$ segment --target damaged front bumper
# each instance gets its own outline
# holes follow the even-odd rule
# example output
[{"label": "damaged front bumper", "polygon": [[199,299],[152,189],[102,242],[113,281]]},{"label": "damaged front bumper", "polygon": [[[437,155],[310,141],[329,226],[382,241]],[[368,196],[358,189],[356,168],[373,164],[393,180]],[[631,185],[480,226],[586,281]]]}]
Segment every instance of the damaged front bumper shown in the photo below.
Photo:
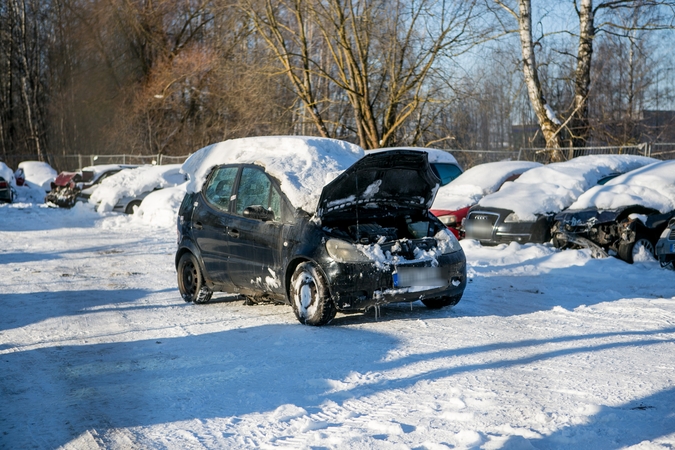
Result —
[{"label": "damaged front bumper", "polygon": [[333,262],[324,268],[329,284],[332,297],[338,310],[343,311],[363,311],[375,306],[396,302],[410,302],[424,299],[461,296],[466,286],[466,261],[463,251],[438,256],[436,264],[429,260],[397,265],[390,264],[379,267],[373,263]]},{"label": "damaged front bumper", "polygon": [[553,237],[557,242],[556,246],[560,248],[572,247],[573,246],[579,248],[586,248],[590,250],[592,258],[605,258],[609,256],[606,250],[598,244],[587,238],[574,233],[568,232],[564,230],[554,230]]},{"label": "damaged front bumper", "polygon": [[65,208],[69,208],[73,207],[78,199],[79,189],[67,186],[63,187],[59,186],[54,188],[47,194],[45,198],[45,202],[49,205]]}]

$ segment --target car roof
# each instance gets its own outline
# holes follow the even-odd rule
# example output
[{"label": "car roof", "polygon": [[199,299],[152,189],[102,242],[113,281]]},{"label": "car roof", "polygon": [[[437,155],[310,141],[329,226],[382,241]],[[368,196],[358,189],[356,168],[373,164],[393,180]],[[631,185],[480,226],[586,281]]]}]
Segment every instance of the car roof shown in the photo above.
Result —
[{"label": "car roof", "polygon": [[584,192],[592,187],[603,177],[616,172],[623,173],[653,163],[656,159],[633,155],[590,155],[575,158],[567,161],[549,164],[529,170],[512,183],[507,183],[498,191],[482,198],[479,202],[479,206],[507,209],[513,211],[521,221],[534,220],[538,214],[550,214],[559,212],[568,207]]},{"label": "car roof", "polygon": [[605,185],[595,186],[580,196],[569,208],[573,210],[592,208],[603,210],[610,210],[633,205],[645,206],[664,213],[675,210],[675,160],[669,160],[648,165],[623,174],[609,181]]},{"label": "car roof", "polygon": [[214,167],[227,164],[254,164],[262,167],[279,182],[282,189],[293,206],[304,210],[309,213],[315,213],[322,188],[364,155],[363,148],[348,142],[334,139],[306,136],[263,136],[234,139],[207,146],[192,154],[182,166],[182,171],[191,177],[187,187],[187,192],[196,192],[200,191],[207,177]]}]

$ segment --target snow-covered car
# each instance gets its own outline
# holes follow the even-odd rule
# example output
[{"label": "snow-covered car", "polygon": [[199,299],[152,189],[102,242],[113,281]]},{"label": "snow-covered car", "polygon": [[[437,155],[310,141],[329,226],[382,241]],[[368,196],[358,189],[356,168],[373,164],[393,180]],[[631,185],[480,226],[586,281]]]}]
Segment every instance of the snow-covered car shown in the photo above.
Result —
[{"label": "snow-covered car", "polygon": [[145,165],[120,171],[103,179],[89,197],[89,202],[96,204],[97,210],[101,212],[106,211],[111,211],[129,214],[133,214],[135,209],[140,206],[144,198],[153,191],[168,187],[172,187],[185,182],[185,174],[181,172],[181,164],[173,164],[171,165]]},{"label": "snow-covered car", "polygon": [[370,154],[384,151],[399,150],[421,151],[427,153],[429,162],[434,173],[440,180],[440,185],[445,186],[464,172],[456,159],[450,152],[445,150],[422,147],[387,147],[366,152]]},{"label": "snow-covered car", "polygon": [[660,238],[657,242],[655,250],[656,255],[662,267],[668,268],[671,270],[675,270],[675,218],[669,220],[667,228],[665,228],[661,234]]},{"label": "snow-covered car", "polygon": [[537,162],[521,161],[501,161],[481,164],[470,168],[446,185],[440,188],[430,211],[436,216],[460,239],[464,236],[463,222],[470,208],[476,204],[483,197],[497,191],[506,181],[513,181],[528,170],[543,165]]},{"label": "snow-covered car", "polygon": [[51,191],[51,183],[57,178],[57,172],[48,163],[39,161],[23,161],[18,166],[15,175],[20,174],[23,180],[22,185],[26,185],[30,187],[42,189],[45,193]]},{"label": "snow-covered car", "polygon": [[201,303],[209,301],[214,291],[238,292],[255,302],[268,301],[290,304],[301,324],[323,325],[331,321],[338,312],[364,311],[391,302],[421,300],[429,309],[455,305],[461,298],[466,285],[466,259],[458,240],[429,210],[441,181],[430,166],[427,151],[395,150],[376,152],[365,155],[360,147],[338,140],[308,137],[258,137],[227,141],[198,150],[182,166],[190,178],[178,215],[178,248],[175,259],[179,289],[184,301]]},{"label": "snow-covered car", "polygon": [[525,243],[544,243],[551,239],[551,228],[555,215],[568,207],[584,192],[596,185],[618,175],[655,162],[653,158],[630,155],[590,155],[575,158],[567,161],[549,164],[529,170],[512,182],[506,183],[496,192],[482,198],[477,205],[471,208],[464,223],[465,238],[474,239],[485,245],[495,245],[512,242]]},{"label": "snow-covered car", "polygon": [[0,162],[0,202],[12,203],[16,194],[16,184],[15,180],[14,173],[4,162]]},{"label": "snow-covered car", "polygon": [[68,208],[74,206],[77,201],[86,201],[98,186],[100,182],[109,176],[113,175],[123,169],[139,167],[137,165],[115,164],[109,164],[105,165],[98,165],[86,167],[77,172],[61,172],[51,184],[51,189],[45,198],[45,202],[51,205]]},{"label": "snow-covered car", "polygon": [[602,257],[611,253],[632,264],[641,251],[654,258],[656,243],[669,222],[675,215],[675,160],[654,163],[621,175],[601,186],[595,186],[583,194],[565,211],[556,216],[552,231],[554,245],[561,248],[591,248],[594,254]]}]

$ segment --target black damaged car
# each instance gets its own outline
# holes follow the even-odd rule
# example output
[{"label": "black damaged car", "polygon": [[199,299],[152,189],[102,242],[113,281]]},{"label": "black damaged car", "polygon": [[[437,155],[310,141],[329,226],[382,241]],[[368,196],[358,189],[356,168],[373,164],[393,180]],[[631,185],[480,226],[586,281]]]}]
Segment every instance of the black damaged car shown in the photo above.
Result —
[{"label": "black damaged car", "polygon": [[631,171],[612,180],[603,186],[597,186],[583,194],[568,210],[556,215],[551,232],[553,244],[559,248],[589,248],[594,257],[605,257],[611,254],[631,264],[642,253],[649,258],[657,258],[656,245],[671,219],[675,217],[675,161],[662,161]]},{"label": "black damaged car", "polygon": [[199,303],[208,302],[214,291],[237,292],[254,302],[267,301],[290,304],[301,324],[325,325],[339,312],[360,312],[388,303],[420,300],[431,309],[455,305],[462,297],[466,284],[466,259],[459,242],[429,210],[440,182],[433,170],[424,151],[394,150],[369,154],[360,159],[323,188],[315,212],[293,207],[280,181],[258,164],[223,164],[212,169],[199,191],[186,194],[179,211],[178,226],[179,241],[176,262],[179,289],[184,300]]}]

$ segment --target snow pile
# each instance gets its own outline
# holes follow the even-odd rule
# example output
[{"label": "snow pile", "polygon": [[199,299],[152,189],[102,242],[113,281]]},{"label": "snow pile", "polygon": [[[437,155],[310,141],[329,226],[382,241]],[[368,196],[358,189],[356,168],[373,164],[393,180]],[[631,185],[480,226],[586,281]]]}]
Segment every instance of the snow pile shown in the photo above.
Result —
[{"label": "snow pile", "polygon": [[56,170],[51,167],[48,163],[37,161],[24,161],[19,164],[18,168],[23,170],[26,184],[27,184],[31,187],[41,188],[44,192],[49,192],[51,189],[51,183],[56,178],[57,174]]},{"label": "snow pile", "polygon": [[569,209],[577,210],[589,208],[596,208],[600,210],[608,210],[633,205],[640,205],[652,208],[663,213],[675,210],[675,159],[646,166],[620,176],[611,180],[603,186],[595,186],[583,194],[571,205]]},{"label": "snow pile", "polygon": [[89,202],[96,204],[99,212],[111,211],[116,204],[124,197],[135,197],[147,192],[162,188],[175,186],[185,181],[185,176],[180,172],[181,164],[156,166],[146,165],[131,169],[125,169],[104,179],[91,195]]},{"label": "snow pile", "polygon": [[600,179],[613,174],[624,173],[655,162],[654,158],[630,155],[590,155],[576,158],[563,162],[553,163],[527,171],[515,181],[505,183],[499,191],[485,197],[478,202],[480,206],[508,209],[515,213],[519,221],[534,221],[539,214],[556,213],[570,206],[581,194],[595,185]]},{"label": "snow pile", "polygon": [[476,204],[481,198],[498,190],[505,180],[514,175],[520,174],[530,169],[541,166],[540,163],[525,161],[502,161],[482,164],[470,168],[450,183],[440,188],[431,209],[439,209],[452,211]]},{"label": "snow pile", "polygon": [[[364,314],[339,314],[330,325],[319,329],[298,324],[291,307],[272,304],[247,305],[234,294],[216,294],[208,305],[185,304],[176,288],[175,229],[158,230],[138,223],[138,216],[96,212],[90,203],[78,203],[71,209],[0,204],[3,276],[0,280],[2,412],[1,449],[145,449],[149,450],[285,448],[366,449],[610,449],[673,449],[675,444],[673,369],[675,365],[675,274],[654,264],[628,264],[616,258],[593,259],[587,250],[560,250],[542,244],[483,246],[472,240],[460,241],[467,258],[468,280],[464,298],[454,307],[431,311],[419,302],[385,305]],[[146,200],[178,188],[168,188],[151,194]]]},{"label": "snow pile", "polygon": [[177,186],[163,189],[152,192],[145,198],[133,216],[144,223],[154,226],[167,228],[176,227],[177,214],[180,204],[185,196],[187,183],[184,183]]},{"label": "snow pile", "polygon": [[314,137],[282,136],[254,137],[229,140],[202,148],[189,157],[181,169],[189,175],[190,181],[187,186],[187,192],[199,192],[213,167],[224,164],[247,163],[259,165],[279,181],[284,192],[295,207],[313,213],[316,209],[322,188],[365,154],[359,146],[339,140]]}]

